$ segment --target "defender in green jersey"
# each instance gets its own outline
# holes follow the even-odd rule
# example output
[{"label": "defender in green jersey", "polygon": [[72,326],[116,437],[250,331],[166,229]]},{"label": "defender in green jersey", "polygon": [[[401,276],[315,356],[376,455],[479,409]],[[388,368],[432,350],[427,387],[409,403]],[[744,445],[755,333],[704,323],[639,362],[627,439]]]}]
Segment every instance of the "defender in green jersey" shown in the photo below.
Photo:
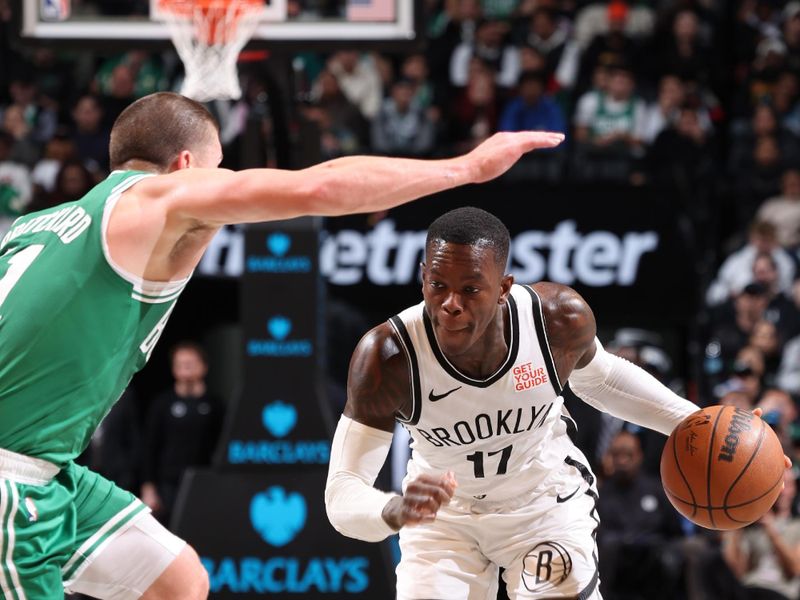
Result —
[{"label": "defender in green jersey", "polygon": [[465,156],[437,162],[360,156],[338,159],[297,172],[255,169],[236,173],[215,168],[222,158],[217,125],[202,106],[177,94],[157,93],[133,103],[120,116],[112,129],[110,150],[112,174],[80,200],[19,218],[0,243],[0,597],[15,600],[61,599],[64,588],[102,598],[193,599],[207,596],[207,577],[194,550],[156,523],[141,501],[96,474],[71,462],[86,446],[94,430],[140,368],[144,366],[181,293],[210,240],[222,225],[292,218],[303,215],[333,215],[382,210],[443,189],[488,180],[506,171],[525,151],[559,144],[563,135],[535,132],[497,134]]}]

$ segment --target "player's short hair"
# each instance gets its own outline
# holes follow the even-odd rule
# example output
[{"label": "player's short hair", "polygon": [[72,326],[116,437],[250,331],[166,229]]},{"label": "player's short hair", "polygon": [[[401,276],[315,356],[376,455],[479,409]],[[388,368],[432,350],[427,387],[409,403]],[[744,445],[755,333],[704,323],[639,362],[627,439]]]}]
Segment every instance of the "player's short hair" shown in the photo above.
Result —
[{"label": "player's short hair", "polygon": [[147,161],[161,170],[166,170],[182,150],[196,151],[208,141],[209,130],[207,125],[211,124],[218,134],[219,126],[215,119],[202,104],[176,93],[168,92],[158,92],[144,97],[132,103],[117,118],[111,130],[109,151],[111,170],[117,169],[130,160]]},{"label": "player's short hair", "polygon": [[493,248],[496,262],[501,269],[505,269],[508,259],[510,236],[508,229],[497,217],[481,209],[474,207],[462,207],[447,212],[435,220],[428,229],[426,240],[426,253],[432,243],[436,241],[474,246],[473,245]]},{"label": "player's short hair", "polygon": [[174,362],[175,357],[178,352],[184,350],[188,350],[196,353],[204,364],[208,367],[208,357],[206,351],[199,343],[189,340],[184,340],[178,342],[170,348],[169,354],[170,364]]}]

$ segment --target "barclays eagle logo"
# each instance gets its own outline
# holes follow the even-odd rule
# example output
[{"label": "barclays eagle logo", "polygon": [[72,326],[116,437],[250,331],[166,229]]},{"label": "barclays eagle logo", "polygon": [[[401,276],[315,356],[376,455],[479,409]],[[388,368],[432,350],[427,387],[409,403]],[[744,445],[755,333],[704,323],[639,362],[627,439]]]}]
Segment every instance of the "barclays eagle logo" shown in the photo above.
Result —
[{"label": "barclays eagle logo", "polygon": [[281,341],[287,338],[292,328],[292,323],[289,318],[282,316],[275,316],[270,318],[267,324],[267,328],[270,334],[277,340]]},{"label": "barclays eagle logo", "polygon": [[307,507],[303,496],[296,492],[287,493],[282,486],[272,486],[265,491],[255,495],[250,504],[250,517],[253,527],[265,541],[272,546],[281,547],[292,541],[303,528],[307,517]]},{"label": "barclays eagle logo", "polygon": [[285,233],[276,232],[268,236],[266,244],[269,251],[274,255],[278,257],[284,256],[288,251],[291,245],[291,238]]},{"label": "barclays eagle logo", "polygon": [[280,400],[276,400],[271,403],[266,405],[262,412],[262,421],[265,428],[274,437],[281,438],[287,435],[293,428],[297,421],[297,412],[294,406]]}]

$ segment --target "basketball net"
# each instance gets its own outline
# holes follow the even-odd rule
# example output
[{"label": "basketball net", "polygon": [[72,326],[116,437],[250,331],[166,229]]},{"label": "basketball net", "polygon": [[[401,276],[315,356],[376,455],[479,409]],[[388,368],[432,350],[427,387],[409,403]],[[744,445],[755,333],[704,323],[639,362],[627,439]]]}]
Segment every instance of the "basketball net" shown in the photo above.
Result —
[{"label": "basketball net", "polygon": [[241,97],[237,68],[238,55],[255,32],[264,8],[264,0],[160,0],[159,9],[169,28],[171,37],[185,68],[185,77],[181,90],[182,94],[201,102],[219,99],[237,99]]}]

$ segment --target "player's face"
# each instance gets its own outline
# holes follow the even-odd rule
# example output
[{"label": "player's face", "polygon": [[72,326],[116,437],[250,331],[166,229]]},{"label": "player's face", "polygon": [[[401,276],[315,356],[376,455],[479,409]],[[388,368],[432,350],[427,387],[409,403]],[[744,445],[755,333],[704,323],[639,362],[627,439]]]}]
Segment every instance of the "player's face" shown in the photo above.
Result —
[{"label": "player's face", "polygon": [[503,320],[498,318],[498,311],[505,302],[513,280],[510,275],[505,275],[495,260],[494,250],[489,247],[477,245],[473,246],[434,241],[427,249],[427,262],[422,265],[423,293],[426,311],[431,320],[438,343],[443,352],[450,357],[461,356],[476,345],[490,326],[498,327],[502,335]]}]

